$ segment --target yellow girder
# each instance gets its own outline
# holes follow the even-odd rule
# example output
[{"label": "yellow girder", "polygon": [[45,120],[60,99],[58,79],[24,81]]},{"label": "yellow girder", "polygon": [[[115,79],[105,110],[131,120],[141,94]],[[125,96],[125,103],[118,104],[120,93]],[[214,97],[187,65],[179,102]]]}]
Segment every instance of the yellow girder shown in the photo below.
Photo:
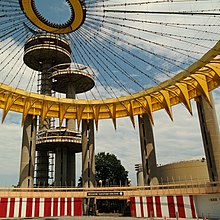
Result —
[{"label": "yellow girder", "polygon": [[2,83],[0,86],[0,106],[3,110],[2,122],[9,111],[15,111],[23,114],[23,123],[27,115],[27,114],[38,115],[43,119],[46,117],[52,117],[59,118],[61,125],[64,118],[70,118],[77,119],[78,127],[82,119],[94,119],[96,124],[97,129],[99,119],[104,119],[111,118],[116,129],[116,118],[129,116],[134,127],[134,117],[135,115],[147,113],[153,123],[152,111],[153,112],[164,108],[172,120],[172,111],[171,107],[179,103],[183,103],[191,114],[191,107],[190,100],[202,94],[209,102],[209,92],[220,85],[220,59],[218,59],[220,48],[220,41],[199,60],[187,69],[181,72],[172,78],[164,82],[159,85],[128,96],[124,96],[116,98],[101,100],[77,100],[52,97],[29,92],[11,87]]},{"label": "yellow girder", "polygon": [[79,0],[69,0],[69,2],[74,10],[74,18],[72,18],[70,23],[66,26],[65,24],[64,27],[60,26],[61,27],[56,27],[49,23],[40,18],[39,16],[40,16],[33,8],[33,0],[20,0],[20,4],[23,11],[29,20],[35,25],[43,30],[47,31],[48,32],[60,34],[64,34],[72,32],[78,28],[79,28],[82,23],[84,20],[84,14],[82,6]]}]

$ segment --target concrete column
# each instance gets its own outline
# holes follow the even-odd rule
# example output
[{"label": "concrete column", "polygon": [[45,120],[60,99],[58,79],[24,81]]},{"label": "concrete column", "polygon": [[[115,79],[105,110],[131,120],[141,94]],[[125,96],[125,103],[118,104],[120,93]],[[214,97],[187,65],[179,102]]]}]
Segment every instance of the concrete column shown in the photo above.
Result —
[{"label": "concrete column", "polygon": [[[48,186],[49,166],[49,157],[48,152],[43,149],[39,149],[37,154],[38,154],[37,173],[37,184],[40,186]],[[49,80],[48,69],[51,68],[51,62],[48,62],[47,64],[46,60],[42,67],[41,82],[41,94],[47,95],[51,96],[51,92],[52,82],[50,78]],[[45,130],[50,129],[50,118],[46,118],[43,123],[40,127],[40,130]]]},{"label": "concrete column", "polygon": [[62,184],[62,176],[61,172],[62,168],[61,169],[62,165],[62,155],[61,148],[59,147],[56,148],[55,159],[55,181],[54,185],[57,186],[61,186]]},{"label": "concrete column", "polygon": [[95,160],[94,133],[94,121],[92,120],[82,120],[82,186],[86,188],[94,187],[95,185]]},{"label": "concrete column", "polygon": [[53,80],[49,79],[49,75],[48,71],[52,66],[50,62],[48,63],[44,63],[42,68],[41,79],[41,91],[40,93],[45,95],[49,95],[49,96],[51,95],[52,81]]},{"label": "concrete column", "polygon": [[37,181],[37,186],[41,186],[45,187],[48,186],[49,167],[49,156],[47,151],[39,150],[41,151],[37,151],[37,177],[36,175]]},{"label": "concrete column", "polygon": [[66,147],[63,147],[62,150],[63,150],[62,159],[62,186],[67,186],[67,155],[68,151]]},{"label": "concrete column", "polygon": [[[75,152],[70,150],[68,150],[67,163],[67,173],[68,171],[67,178],[67,182],[68,186],[75,187],[75,182],[76,176],[75,178],[76,172],[75,156]],[[67,92],[66,97],[68,98],[75,99],[75,85],[72,83],[68,83],[67,88]],[[66,119],[66,125],[67,129],[74,130],[76,130],[76,120],[74,119]]]},{"label": "concrete column", "polygon": [[75,186],[76,182],[75,184],[76,180],[76,175],[75,160],[75,153],[72,152],[68,152],[67,157],[67,186],[75,187],[76,185]]},{"label": "concrete column", "polygon": [[36,117],[33,118],[33,115],[27,115],[26,119],[24,123],[23,132],[22,145],[21,156],[20,169],[19,186],[22,187],[33,187],[34,185],[34,171],[35,159],[36,139]]},{"label": "concrete column", "polygon": [[[48,69],[52,68],[51,67],[51,64],[49,64],[45,63],[44,65],[43,63],[43,69],[41,75],[41,88],[40,92],[41,94],[51,96],[51,93],[52,83],[51,79],[49,79]],[[50,129],[50,118],[46,118],[40,128],[40,130],[45,130]]]},{"label": "concrete column", "polygon": [[143,170],[139,171],[136,173],[137,177],[137,185],[140,186],[144,186],[144,179],[143,174]]},{"label": "concrete column", "polygon": [[67,186],[67,152],[68,152],[66,147],[57,147],[56,149],[55,166],[55,186]]},{"label": "concrete column", "polygon": [[94,122],[93,120],[89,120],[89,153],[90,171],[89,169],[90,173],[89,172],[90,180],[90,188],[95,187],[96,183],[95,185],[95,151],[94,134]]},{"label": "concrete column", "polygon": [[[76,94],[75,93],[75,85],[71,83],[68,83],[67,88],[68,88],[67,91],[66,98],[76,99],[75,98]],[[75,130],[76,128],[76,120],[74,119],[66,119],[67,128],[70,129]]]},{"label": "concrete column", "polygon": [[[43,149],[39,149],[37,153],[38,154],[37,173],[37,184],[40,186],[48,186],[49,166],[49,157],[48,152]],[[51,63],[53,63],[50,61],[46,62],[46,60],[44,64],[43,62],[41,77],[41,89],[40,93],[44,95],[48,95],[51,96],[51,92],[52,82],[50,78],[49,80],[48,69],[52,68],[51,67]],[[45,118],[43,123],[40,127],[40,130],[45,130],[50,129],[50,118]]]},{"label": "concrete column", "polygon": [[89,164],[88,157],[88,135],[87,137],[88,125],[87,120],[82,120],[82,187],[87,188],[89,187],[89,167],[88,162]]},{"label": "concrete column", "polygon": [[137,185],[140,186],[144,186],[145,184],[144,185],[144,180],[143,171],[142,164],[135,164],[135,168],[137,181]]},{"label": "concrete column", "polygon": [[220,138],[218,122],[214,104],[212,94],[210,93],[211,102],[212,108],[206,100],[202,97],[201,96],[196,99],[197,103],[197,108],[199,117],[200,125],[203,141],[206,157],[208,169],[210,181],[219,181],[220,179]]},{"label": "concrete column", "polygon": [[144,181],[144,185],[156,184],[157,182],[157,168],[156,161],[155,148],[152,125],[149,118],[147,114],[143,114],[138,116],[139,126],[140,141],[141,149],[142,162]]}]

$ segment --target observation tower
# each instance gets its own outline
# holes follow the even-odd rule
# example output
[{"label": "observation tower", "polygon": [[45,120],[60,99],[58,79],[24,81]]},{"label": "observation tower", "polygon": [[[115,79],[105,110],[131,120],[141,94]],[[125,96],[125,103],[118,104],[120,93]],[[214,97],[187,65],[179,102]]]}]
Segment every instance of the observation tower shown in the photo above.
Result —
[{"label": "observation tower", "polygon": [[[76,127],[76,119],[66,119],[66,123],[62,124],[58,127],[53,127],[53,118],[41,116],[37,119],[29,114],[24,123],[21,160],[20,176],[19,185],[25,187],[30,187],[34,185],[34,178],[36,178],[36,186],[49,186],[49,178],[52,178],[52,184],[56,186],[75,186],[75,154],[82,152],[82,142],[81,133]],[[71,50],[67,40],[55,34],[39,34],[32,37],[26,41],[24,49],[24,61],[26,65],[32,69],[40,72],[40,94],[50,96],[52,95],[52,91],[65,94],[67,98],[76,99],[76,94],[86,92],[94,87],[94,76],[88,72],[87,67],[79,64],[71,65]],[[39,126],[36,125],[39,120]],[[36,172],[33,171],[36,166]],[[49,107],[45,104],[45,108]],[[87,126],[83,129],[87,130]],[[35,151],[36,153],[36,161],[35,158]]]}]

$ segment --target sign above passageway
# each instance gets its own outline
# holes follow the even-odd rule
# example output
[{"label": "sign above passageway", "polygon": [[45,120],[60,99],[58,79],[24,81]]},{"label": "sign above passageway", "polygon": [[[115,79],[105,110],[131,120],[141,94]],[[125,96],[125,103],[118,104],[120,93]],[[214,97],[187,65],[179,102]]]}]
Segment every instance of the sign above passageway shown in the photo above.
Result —
[{"label": "sign above passageway", "polygon": [[87,192],[87,196],[123,196],[124,194],[124,192]]}]

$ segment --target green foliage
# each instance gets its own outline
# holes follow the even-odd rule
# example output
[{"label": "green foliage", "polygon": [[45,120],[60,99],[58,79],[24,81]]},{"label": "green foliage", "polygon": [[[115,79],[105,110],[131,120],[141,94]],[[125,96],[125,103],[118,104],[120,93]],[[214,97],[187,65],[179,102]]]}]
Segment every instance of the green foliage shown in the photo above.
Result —
[{"label": "green foliage", "polygon": [[121,163],[121,161],[113,154],[102,152],[100,153],[99,153],[95,156],[96,172],[96,179],[99,184],[99,180],[103,181],[102,182],[102,186],[110,186],[115,185],[119,186],[120,185],[125,185],[127,184],[128,170],[127,172]]}]

